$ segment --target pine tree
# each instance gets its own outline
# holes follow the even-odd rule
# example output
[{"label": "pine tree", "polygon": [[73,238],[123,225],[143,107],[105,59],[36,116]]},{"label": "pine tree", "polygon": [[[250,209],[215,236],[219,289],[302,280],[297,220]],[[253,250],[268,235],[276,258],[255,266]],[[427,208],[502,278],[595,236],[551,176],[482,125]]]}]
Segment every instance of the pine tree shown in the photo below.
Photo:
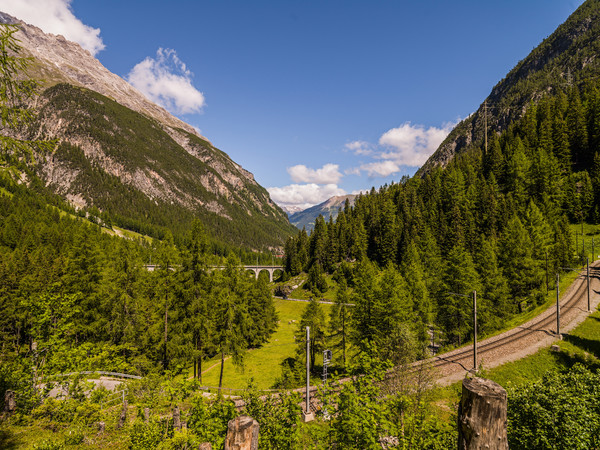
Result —
[{"label": "pine tree", "polygon": [[321,307],[314,298],[312,298],[302,313],[298,329],[296,333],[296,340],[299,344],[297,350],[300,360],[305,354],[306,336],[306,326],[310,327],[310,366],[314,368],[316,355],[322,352],[326,347],[326,322],[325,315]]},{"label": "pine tree", "polygon": [[351,319],[351,313],[352,307],[349,306],[350,300],[346,280],[342,277],[339,282],[334,304],[330,311],[330,322],[329,320],[330,334],[334,349],[341,349],[343,367],[345,368],[347,363],[346,352],[348,343],[349,327]]},{"label": "pine tree", "polygon": [[438,313],[438,320],[450,341],[457,341],[459,345],[472,328],[472,303],[469,299],[473,291],[481,291],[479,278],[471,256],[459,242],[451,250],[446,259],[445,268],[442,275],[443,285],[445,291],[439,300]]},{"label": "pine tree", "polygon": [[541,291],[543,280],[543,274],[534,258],[533,252],[531,239],[526,229],[518,217],[514,216],[509,222],[505,231],[501,244],[500,252],[503,271],[508,281],[509,288],[514,302],[520,314],[522,311],[522,302],[528,300],[532,297],[534,301],[538,301],[538,295]]},{"label": "pine tree", "polygon": [[585,154],[588,148],[588,136],[586,120],[586,111],[584,105],[582,104],[578,89],[572,88],[569,94],[569,105],[566,117],[569,136],[569,142],[572,156],[576,167],[580,168],[585,167],[586,159]]}]

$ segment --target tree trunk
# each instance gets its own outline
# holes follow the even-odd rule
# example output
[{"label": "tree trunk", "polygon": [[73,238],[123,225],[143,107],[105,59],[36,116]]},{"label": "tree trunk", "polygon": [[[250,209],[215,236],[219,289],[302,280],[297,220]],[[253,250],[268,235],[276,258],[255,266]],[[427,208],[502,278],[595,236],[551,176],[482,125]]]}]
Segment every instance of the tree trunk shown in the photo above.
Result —
[{"label": "tree trunk", "polygon": [[[163,366],[165,370],[168,368],[167,351],[168,326],[168,295],[165,295],[165,318],[164,325],[165,323],[164,332],[164,362]],[[168,271],[168,266],[167,269]]]},{"label": "tree trunk", "polygon": [[492,449],[508,450],[507,433],[507,397],[506,392],[500,385],[490,380],[476,377],[471,379],[467,378],[463,380],[462,396],[458,412],[458,450]]},{"label": "tree trunk", "polygon": [[257,421],[248,416],[240,416],[229,421],[226,439],[225,441],[224,450],[258,450],[259,425]]},{"label": "tree trunk", "polygon": [[198,372],[198,379],[201,384],[202,382],[202,362],[203,354],[201,353],[197,363],[198,365],[197,374]]},{"label": "tree trunk", "polygon": [[223,375],[224,367],[224,353],[222,350],[221,355],[221,363],[219,381],[219,391],[221,390],[222,384]]},{"label": "tree trunk", "polygon": [[346,331],[345,322],[346,314],[345,305],[343,305],[342,308],[342,340],[343,362],[343,366],[345,369],[346,365]]}]

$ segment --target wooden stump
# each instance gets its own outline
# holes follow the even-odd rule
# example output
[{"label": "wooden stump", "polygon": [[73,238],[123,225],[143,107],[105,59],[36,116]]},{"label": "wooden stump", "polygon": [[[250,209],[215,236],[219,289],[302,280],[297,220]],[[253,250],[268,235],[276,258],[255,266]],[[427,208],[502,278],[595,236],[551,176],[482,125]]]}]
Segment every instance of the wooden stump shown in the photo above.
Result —
[{"label": "wooden stump", "polygon": [[181,430],[181,418],[180,411],[177,405],[173,409],[172,415],[173,419],[173,425],[175,429]]},{"label": "wooden stump", "polygon": [[5,392],[4,401],[4,411],[9,414],[13,413],[16,409],[16,395],[14,391],[10,390],[6,390]]},{"label": "wooden stump", "polygon": [[493,449],[508,450],[507,435],[507,398],[506,391],[500,385],[490,380],[476,377],[471,379],[465,378],[463,382],[462,396],[458,413],[458,450]]},{"label": "wooden stump", "polygon": [[207,442],[203,443],[202,442],[199,446],[199,450],[212,450],[212,444]]},{"label": "wooden stump", "polygon": [[257,421],[248,416],[240,416],[234,419],[233,419],[228,422],[228,429],[224,449],[227,450],[258,450],[259,425]]},{"label": "wooden stump", "polygon": [[144,421],[147,425],[149,423],[150,415],[150,410],[147,406],[145,409],[144,407]]},{"label": "wooden stump", "polygon": [[127,413],[128,403],[126,399],[123,404],[122,410],[121,410],[118,423],[116,428],[122,428],[125,424],[127,417]]}]

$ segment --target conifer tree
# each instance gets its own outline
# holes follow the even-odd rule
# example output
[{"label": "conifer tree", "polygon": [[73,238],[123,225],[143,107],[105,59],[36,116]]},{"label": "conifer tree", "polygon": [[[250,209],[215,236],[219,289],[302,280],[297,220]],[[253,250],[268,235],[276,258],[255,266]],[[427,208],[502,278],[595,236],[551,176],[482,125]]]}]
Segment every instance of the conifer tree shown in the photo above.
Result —
[{"label": "conifer tree", "polygon": [[301,316],[299,327],[296,333],[296,341],[299,342],[297,350],[300,359],[305,361],[304,357],[306,346],[306,326],[310,327],[310,366],[314,367],[317,354],[321,353],[325,349],[327,332],[325,315],[319,303],[313,298],[312,298],[305,308]]},{"label": "conifer tree", "polygon": [[438,320],[450,341],[456,341],[459,345],[472,329],[472,302],[470,298],[473,291],[480,291],[480,281],[471,256],[459,242],[451,250],[446,259],[445,268],[442,275],[444,292],[439,300],[438,313]]},{"label": "conifer tree", "polygon": [[509,289],[515,305],[520,313],[522,312],[522,302],[528,300],[538,301],[543,279],[543,273],[534,258],[531,239],[526,229],[518,217],[514,216],[509,222],[501,243],[500,253],[503,270],[508,281]]},{"label": "conifer tree", "polygon": [[342,364],[345,369],[347,361],[346,355],[346,351],[348,343],[349,328],[351,319],[351,313],[352,307],[349,306],[350,300],[346,279],[342,277],[339,282],[334,304],[330,311],[330,318],[329,325],[333,348],[342,350]]}]

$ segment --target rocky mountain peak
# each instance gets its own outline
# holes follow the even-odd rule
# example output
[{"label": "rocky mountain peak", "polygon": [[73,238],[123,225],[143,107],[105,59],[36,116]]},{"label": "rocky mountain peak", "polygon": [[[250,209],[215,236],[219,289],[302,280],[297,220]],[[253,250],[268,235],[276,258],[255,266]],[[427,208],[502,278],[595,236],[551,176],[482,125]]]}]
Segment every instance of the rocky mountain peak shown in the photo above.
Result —
[{"label": "rocky mountain peak", "polygon": [[102,94],[133,110],[151,118],[169,127],[180,128],[205,140],[208,140],[199,134],[196,129],[149,100],[140,92],[122,78],[106,69],[90,52],[84,49],[78,44],[68,40],[63,36],[43,32],[40,28],[26,23],[0,11],[0,23],[19,25],[20,29],[16,36],[20,40],[20,44],[27,55],[35,58],[35,63],[30,69],[30,76],[42,80],[43,86],[48,87],[63,82],[87,88]]}]

